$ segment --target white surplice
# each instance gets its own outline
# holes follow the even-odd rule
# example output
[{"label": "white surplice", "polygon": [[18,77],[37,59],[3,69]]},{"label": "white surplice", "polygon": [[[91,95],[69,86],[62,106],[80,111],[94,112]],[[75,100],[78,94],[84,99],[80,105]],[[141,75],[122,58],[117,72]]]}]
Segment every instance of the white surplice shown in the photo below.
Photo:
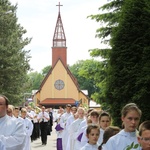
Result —
[{"label": "white surplice", "polygon": [[[136,137],[136,132],[126,132],[123,130],[120,131],[120,132],[110,138],[105,145],[105,150],[127,150],[125,149],[129,146],[134,142],[134,146],[136,144],[138,144],[137,135]],[[136,148],[138,149],[133,149],[136,150],[140,150],[140,147]]]},{"label": "white surplice", "polygon": [[24,130],[26,134],[25,142],[25,146],[24,146],[23,150],[31,150],[31,140],[30,136],[32,135],[33,128],[33,124],[29,118],[25,118],[24,120],[23,118]]},{"label": "white surplice", "polygon": [[85,143],[87,144],[78,150],[98,150],[98,145],[97,144],[93,145],[92,145],[88,143]]},{"label": "white surplice", "polygon": [[66,124],[67,120],[69,117],[70,115],[71,117],[71,113],[72,112],[68,113],[67,112],[63,114],[60,119],[59,123],[62,128],[64,128],[62,131],[62,140],[63,150],[66,150],[67,142],[67,138],[69,138],[65,136],[68,135],[68,130],[66,130]]},{"label": "white surplice", "polygon": [[73,121],[75,121],[74,115],[72,114],[67,120],[66,125],[66,129],[68,133],[67,143],[66,148],[66,150],[71,150],[72,145],[73,143],[72,138],[71,138],[69,133],[70,125],[71,125]]},{"label": "white surplice", "polygon": [[85,144],[86,146],[86,144],[88,141],[88,139],[86,135],[86,130],[88,125],[85,126],[80,129],[84,132],[83,133],[81,140],[81,144],[80,144],[82,148]]},{"label": "white surplice", "polygon": [[23,124],[15,118],[11,117],[7,115],[3,116],[5,117],[0,118],[0,139],[5,146],[6,148],[6,150],[23,150],[25,137],[25,133],[24,131]]},{"label": "white surplice", "polygon": [[73,122],[70,126],[69,131],[70,136],[73,140],[74,141],[73,146],[73,148],[72,146],[70,150],[79,150],[80,144],[81,143],[77,140],[79,129],[80,131],[80,124],[84,119],[85,118],[81,119],[78,118],[78,119]]}]

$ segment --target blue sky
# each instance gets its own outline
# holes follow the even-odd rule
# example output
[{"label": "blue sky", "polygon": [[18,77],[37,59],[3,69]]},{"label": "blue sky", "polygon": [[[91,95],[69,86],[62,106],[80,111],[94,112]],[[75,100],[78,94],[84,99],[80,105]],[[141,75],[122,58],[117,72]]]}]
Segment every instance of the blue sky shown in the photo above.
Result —
[{"label": "blue sky", "polygon": [[[18,3],[18,7],[17,12],[18,21],[27,31],[26,37],[31,37],[32,39],[31,43],[24,48],[27,50],[31,50],[30,54],[32,58],[31,57],[30,64],[32,69],[39,72],[48,65],[51,65],[52,61],[51,54],[52,41],[58,14],[58,7],[55,6],[58,5],[59,1],[53,0],[10,0],[11,3],[14,4]],[[95,20],[87,19],[88,15],[101,13],[98,10],[98,8],[108,1],[106,0],[60,0],[60,2],[63,6],[60,8],[61,16],[65,33],[67,42],[67,62],[70,66],[74,64],[79,60],[85,60],[91,58],[88,51],[89,49],[98,48],[102,47],[100,39],[96,38],[95,39],[96,29],[100,27],[100,23],[97,23]]]}]

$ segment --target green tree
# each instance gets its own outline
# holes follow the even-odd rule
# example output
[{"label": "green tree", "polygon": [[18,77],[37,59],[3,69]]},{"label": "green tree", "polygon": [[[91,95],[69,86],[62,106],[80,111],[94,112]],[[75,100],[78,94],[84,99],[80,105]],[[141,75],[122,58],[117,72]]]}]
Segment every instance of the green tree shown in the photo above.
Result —
[{"label": "green tree", "polygon": [[50,65],[47,66],[42,69],[42,75],[45,76],[46,76],[49,71],[51,67]]},{"label": "green tree", "polygon": [[110,57],[111,49],[110,45],[110,41],[113,29],[115,28],[115,29],[117,28],[120,16],[120,11],[122,7],[123,3],[123,0],[112,0],[107,3],[99,8],[100,13],[95,15],[93,15],[87,16],[93,20],[95,20],[101,24],[100,29],[99,27],[96,31],[96,38],[99,38],[101,41],[101,43],[105,44],[105,48],[98,48],[90,49],[89,51],[91,56],[94,57],[101,57],[102,59],[101,63],[101,67],[99,68],[103,69],[96,73],[96,74],[102,78],[101,80],[96,82],[98,86],[101,90],[98,92],[94,93],[94,95],[93,95],[101,104],[103,109],[109,109],[109,107],[107,103],[104,102],[107,100],[106,90],[107,90],[106,84],[107,80],[107,69],[108,61]]},{"label": "green tree", "polygon": [[81,90],[87,90],[88,92],[88,96],[91,97],[91,95],[95,90],[94,84],[95,85],[93,80],[89,79],[91,78],[87,79],[88,78],[84,75],[79,73],[83,68],[83,66],[85,63],[85,61],[83,60],[79,60],[78,62],[73,65],[69,67],[69,68],[72,73],[76,78],[80,87]]},{"label": "green tree", "polygon": [[111,105],[111,114],[116,125],[121,125],[120,115],[120,111],[123,106],[127,103],[131,102],[135,102],[141,109],[143,113],[142,117],[142,121],[145,120],[149,120],[150,118],[149,109],[150,111],[150,103],[149,99],[150,95],[150,76],[149,78],[150,70],[150,47],[149,43],[150,35],[150,0],[126,0],[124,4],[120,13],[121,16],[117,30],[114,27],[111,40],[111,44],[112,48],[110,57],[108,74],[107,83],[107,94],[108,98],[107,103]]},{"label": "green tree", "polygon": [[31,93],[33,89],[34,90],[38,90],[44,78],[48,73],[51,67],[50,65],[45,67],[44,67],[40,73],[38,72],[37,71],[28,73],[27,77],[28,79],[28,80],[25,85],[26,85],[26,93]]},{"label": "green tree", "polygon": [[9,99],[12,104],[20,103],[22,98],[23,98],[23,86],[26,81],[26,76],[27,72],[30,68],[29,63],[30,56],[29,51],[24,50],[24,45],[25,47],[29,43],[31,39],[27,38],[23,38],[23,36],[26,32],[26,31],[21,25],[17,23],[17,19],[16,14],[17,6],[13,6],[8,0],[0,0],[0,53],[1,51],[0,58],[0,93],[5,94]]},{"label": "green tree", "polygon": [[81,91],[82,90],[86,90],[84,89],[88,90],[89,96],[91,98],[95,100],[96,101],[99,99],[93,94],[99,92],[100,90],[98,84],[101,79],[102,78],[98,75],[97,77],[97,73],[101,70],[101,63],[95,60],[91,59],[92,60],[79,60],[77,63],[70,67],[70,69],[73,74],[77,79],[80,86]]},{"label": "green tree", "polygon": [[36,72],[30,72],[28,75],[28,81],[30,85],[30,91],[28,92],[31,92],[33,90],[38,90],[44,77],[43,76],[40,72],[39,74],[36,70]]},{"label": "green tree", "polygon": [[112,30],[115,28],[117,28],[119,19],[120,17],[120,11],[122,7],[124,0],[111,0],[99,8],[100,13],[95,15],[91,15],[87,17],[93,19],[91,20],[96,20],[97,22],[101,24],[100,29],[99,27],[96,31],[96,38],[99,38],[103,44],[107,45],[108,48],[100,48],[102,49],[97,48],[89,50],[90,51],[90,55],[94,57],[100,57],[104,58],[105,62],[108,58],[109,60],[109,55],[111,47],[109,47],[109,42],[111,38]]}]

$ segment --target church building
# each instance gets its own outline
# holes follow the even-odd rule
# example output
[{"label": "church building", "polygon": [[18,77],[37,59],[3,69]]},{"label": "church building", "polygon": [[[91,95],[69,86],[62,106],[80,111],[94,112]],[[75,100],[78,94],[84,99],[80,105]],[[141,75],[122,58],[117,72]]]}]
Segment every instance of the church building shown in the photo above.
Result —
[{"label": "church building", "polygon": [[48,73],[45,77],[40,86],[38,90],[35,94],[33,98],[36,103],[37,106],[42,105],[46,107],[53,107],[57,108],[60,106],[64,106],[68,104],[79,106],[79,105],[84,106],[88,106],[89,99],[87,95],[82,91],[80,89],[77,80],[73,75],[69,69],[67,65],[67,54],[66,39],[62,21],[60,11],[60,2],[59,5],[55,5],[59,7],[58,16],[56,24],[53,38],[52,51],[52,64],[51,68]]}]

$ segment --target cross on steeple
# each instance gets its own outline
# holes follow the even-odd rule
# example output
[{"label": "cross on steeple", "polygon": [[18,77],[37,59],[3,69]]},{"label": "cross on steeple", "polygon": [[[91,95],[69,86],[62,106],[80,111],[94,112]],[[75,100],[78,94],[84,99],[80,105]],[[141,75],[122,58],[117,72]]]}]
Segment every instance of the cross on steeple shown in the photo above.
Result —
[{"label": "cross on steeple", "polygon": [[54,67],[54,66],[57,62],[60,59],[65,66],[67,66],[67,54],[66,39],[64,30],[63,25],[61,18],[60,10],[60,6],[64,6],[59,4],[61,3],[59,1],[58,5],[55,5],[59,7],[58,17],[57,20],[54,33],[53,39],[52,54],[52,67]]},{"label": "cross on steeple", "polygon": [[59,6],[59,13],[60,11],[60,6],[64,6],[62,5],[60,5],[60,1],[58,5],[55,6]]}]

